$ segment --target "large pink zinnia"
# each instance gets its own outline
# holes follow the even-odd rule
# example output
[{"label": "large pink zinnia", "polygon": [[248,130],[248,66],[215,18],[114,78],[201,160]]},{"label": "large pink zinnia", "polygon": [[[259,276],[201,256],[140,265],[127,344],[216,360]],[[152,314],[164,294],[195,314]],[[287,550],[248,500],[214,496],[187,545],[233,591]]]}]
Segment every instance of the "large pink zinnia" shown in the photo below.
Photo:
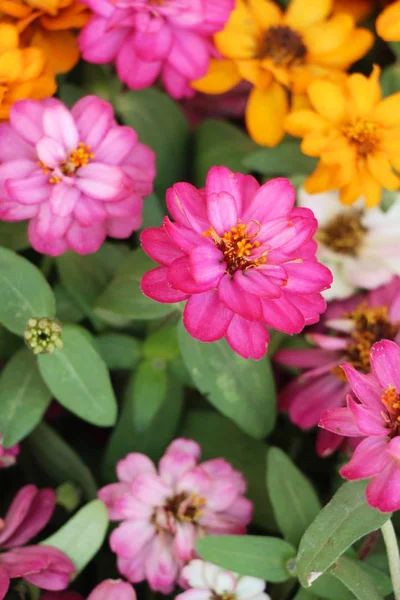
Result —
[{"label": "large pink zinnia", "polygon": [[206,75],[211,57],[217,55],[212,39],[213,34],[222,30],[234,7],[235,0],[84,0],[95,14],[81,33],[79,40],[83,58],[90,62],[101,64],[115,61],[120,79],[132,89],[140,89],[150,86],[161,76],[164,85],[169,94],[176,98],[194,96],[194,91],[188,83]]},{"label": "large pink zinnia", "polygon": [[[285,349],[278,352],[274,358],[281,364],[302,369],[303,373],[286,386],[280,394],[280,410],[288,410],[291,420],[302,429],[308,429],[317,425],[323,412],[330,408],[344,406],[350,387],[342,370],[339,365],[345,360],[364,373],[370,373],[369,353],[373,344],[385,338],[400,342],[400,278],[396,277],[388,284],[367,294],[359,294],[347,300],[334,302],[329,305],[324,317],[322,326],[317,333],[310,333],[307,337],[315,344],[316,348],[310,349]],[[321,430],[318,432],[316,449],[320,456],[327,456],[336,450],[344,438],[335,432]]]},{"label": "large pink zinnia", "polygon": [[359,372],[346,362],[342,366],[355,396],[349,395],[347,399],[347,407],[335,408],[325,411],[321,418],[320,426],[330,431],[354,438],[364,438],[357,446],[351,459],[340,471],[343,477],[350,480],[372,478],[366,492],[368,502],[373,507],[385,512],[400,510],[400,347],[392,341],[384,340],[373,345],[370,356],[372,372],[366,375]]},{"label": "large pink zinnia", "polygon": [[29,220],[29,238],[33,247],[40,252],[56,256],[70,249],[82,254],[96,252],[107,237],[125,238],[141,226],[143,197],[151,193],[155,170],[155,156],[151,149],[138,142],[137,134],[129,127],[119,126],[115,120],[112,107],[108,102],[94,96],[87,96],[78,101],[70,111],[57,99],[47,99],[42,101],[24,100],[13,104],[9,123],[0,124],[0,218],[9,221]]},{"label": "large pink zinnia", "polygon": [[100,490],[99,497],[107,505],[111,519],[124,522],[112,533],[110,540],[111,549],[118,555],[118,569],[130,582],[138,582],[147,579],[152,589],[166,594],[171,593],[178,579],[182,566],[195,556],[194,543],[199,537],[210,534],[244,534],[251,519],[252,505],[243,495],[246,490],[246,483],[242,475],[236,471],[223,459],[216,459],[197,464],[200,456],[200,446],[192,440],[178,439],[170,444],[159,463],[158,470],[147,456],[137,453],[130,454],[118,463],[117,470],[120,483],[112,484]]},{"label": "large pink zinnia", "polygon": [[9,587],[10,579],[21,577],[34,585],[47,590],[63,590],[68,586],[69,580],[75,569],[74,565],[66,555],[57,549],[49,546],[36,545],[24,546],[28,541],[34,537],[46,526],[52,515],[56,504],[56,497],[54,491],[50,489],[39,490],[33,485],[27,485],[20,490],[15,497],[3,521],[0,518],[0,600],[4,598]]},{"label": "large pink zinnia", "polygon": [[141,243],[147,254],[162,266],[145,274],[141,283],[142,293],[159,302],[171,303],[187,300],[183,315],[185,327],[193,337],[207,343],[225,337],[234,351],[246,358],[260,359],[265,353],[269,338],[268,326],[290,334],[298,333],[308,324],[316,323],[326,306],[320,292],[328,288],[332,280],[329,270],[315,259],[316,243],[311,239],[318,225],[311,211],[301,208],[294,208],[295,190],[287,179],[276,178],[260,186],[253,177],[231,172],[227,167],[213,167],[208,173],[205,190],[198,190],[188,183],[178,183],[167,191],[167,204],[175,222],[166,217],[162,228],[145,230],[141,236]]}]

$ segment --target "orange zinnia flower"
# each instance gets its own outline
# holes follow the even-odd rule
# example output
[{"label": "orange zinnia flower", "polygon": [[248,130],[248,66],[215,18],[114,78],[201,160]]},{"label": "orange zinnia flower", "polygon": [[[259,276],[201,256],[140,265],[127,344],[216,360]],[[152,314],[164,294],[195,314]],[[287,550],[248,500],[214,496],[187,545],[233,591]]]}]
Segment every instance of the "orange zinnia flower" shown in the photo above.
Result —
[{"label": "orange zinnia flower", "polygon": [[10,109],[13,103],[19,100],[28,98],[35,99],[41,99],[53,95],[56,89],[55,76],[46,69],[46,56],[41,49],[33,47],[19,48],[19,38],[17,28],[10,24],[0,24],[0,121],[8,118]]},{"label": "orange zinnia flower", "polygon": [[319,165],[305,183],[305,189],[311,194],[339,188],[341,203],[348,205],[353,204],[359,197],[364,197],[368,207],[374,207],[380,203],[382,189],[397,190],[400,182],[396,171],[400,171],[400,92],[382,99],[379,77],[380,69],[375,66],[369,78],[358,73],[348,76],[345,86],[341,86],[329,81],[317,80],[311,83],[308,89],[308,97],[313,109],[296,111],[286,118],[285,126],[288,133],[303,138],[301,147],[303,152],[309,156],[320,157]]},{"label": "orange zinnia flower", "polygon": [[274,146],[282,139],[284,133],[283,124],[289,105],[288,91],[298,94],[304,93],[310,81],[317,77],[336,77],[351,64],[362,56],[373,45],[373,36],[368,30],[355,28],[354,19],[349,15],[339,14],[328,18],[332,10],[333,0],[291,0],[285,13],[271,0],[237,0],[237,4],[224,30],[215,36],[216,45],[225,60],[213,60],[207,76],[191,84],[195,89],[208,93],[224,93],[244,79],[254,84],[246,110],[246,122],[251,137],[261,145]]},{"label": "orange zinnia flower", "polygon": [[379,16],[376,22],[376,28],[378,35],[387,41],[400,41],[400,1],[396,1],[385,8]]},{"label": "orange zinnia flower", "polygon": [[56,73],[64,73],[73,68],[78,61],[80,54],[74,30],[82,27],[87,23],[90,13],[84,5],[74,0],[26,0],[0,0],[0,12],[7,21],[16,25],[20,33],[23,45],[28,46],[32,45],[41,48],[46,54],[49,67]]},{"label": "orange zinnia flower", "polygon": [[357,22],[361,21],[373,13],[375,8],[377,8],[377,0],[334,0],[334,4],[333,9],[334,13],[344,13],[349,14],[354,17],[355,21]]}]

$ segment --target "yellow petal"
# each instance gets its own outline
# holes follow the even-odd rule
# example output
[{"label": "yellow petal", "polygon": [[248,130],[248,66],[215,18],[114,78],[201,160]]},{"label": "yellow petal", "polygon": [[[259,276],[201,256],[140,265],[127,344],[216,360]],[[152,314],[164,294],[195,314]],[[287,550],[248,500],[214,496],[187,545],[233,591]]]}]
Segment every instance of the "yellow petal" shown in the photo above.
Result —
[{"label": "yellow petal", "polygon": [[285,120],[285,130],[293,136],[302,137],[308,133],[316,130],[320,130],[330,126],[329,122],[317,113],[311,110],[296,110],[288,115]]},{"label": "yellow petal", "polygon": [[24,68],[24,63],[22,51],[17,49],[5,52],[0,55],[0,79],[9,84],[18,80],[22,76]]},{"label": "yellow petal", "polygon": [[327,18],[332,9],[333,1],[331,0],[291,0],[287,10],[285,19],[288,24],[296,28],[304,28]]},{"label": "yellow petal", "polygon": [[207,74],[201,79],[191,82],[191,86],[198,91],[209,94],[219,94],[227,92],[238,84],[242,78],[234,61],[211,59]]},{"label": "yellow petal", "polygon": [[349,38],[341,45],[333,51],[318,54],[318,57],[313,58],[318,61],[318,64],[333,67],[344,69],[348,68],[352,64],[364,56],[372,46],[374,42],[374,35],[367,29],[358,28],[353,30]]},{"label": "yellow petal", "polygon": [[373,3],[368,0],[335,0],[333,9],[334,13],[341,13],[350,14],[354,18],[356,22],[359,22],[372,13],[374,8]]},{"label": "yellow petal", "polygon": [[59,11],[57,15],[53,16],[46,15],[46,14],[41,17],[40,22],[42,27],[51,31],[55,31],[73,29],[81,29],[90,19],[90,11],[84,5],[77,2],[73,2],[68,6]]},{"label": "yellow petal", "polygon": [[363,194],[362,186],[360,179],[357,175],[350,183],[340,188],[340,202],[347,206],[354,204]]},{"label": "yellow petal", "polygon": [[332,181],[335,179],[335,175],[336,169],[323,164],[319,163],[317,167],[313,173],[308,177],[304,184],[305,189],[309,194],[319,193],[330,190],[330,189],[334,189],[335,185]]},{"label": "yellow petal", "polygon": [[312,54],[316,54],[333,51],[346,41],[354,28],[354,21],[350,15],[339,14],[326,21],[320,22],[313,25],[306,29],[302,35],[308,50]]},{"label": "yellow petal", "polygon": [[342,120],[346,113],[346,99],[340,87],[332,82],[323,80],[316,80],[309,85],[308,94],[312,105],[319,114],[332,122],[337,122]]},{"label": "yellow petal", "polygon": [[282,12],[280,8],[273,2],[269,0],[248,0],[248,5],[253,14],[255,19],[259,25],[262,29],[266,29],[272,26],[276,25],[280,23],[282,19]]},{"label": "yellow petal", "polygon": [[385,155],[376,153],[367,156],[367,164],[370,171],[373,176],[379,183],[381,185],[387,189],[392,191],[398,189],[400,183],[399,179],[393,172],[390,164]]},{"label": "yellow petal", "polygon": [[385,127],[395,127],[400,125],[400,92],[398,92],[382,100],[378,105],[373,112],[373,118]]},{"label": "yellow petal", "polygon": [[362,195],[365,199],[366,204],[368,208],[372,208],[379,205],[381,201],[382,193],[382,188],[378,181],[368,172],[367,168],[364,168],[361,173],[360,178],[361,183]]},{"label": "yellow petal", "polygon": [[262,67],[260,60],[239,60],[235,62],[242,78],[248,81],[257,87],[261,89],[266,89],[271,83],[273,76],[271,72]]},{"label": "yellow petal", "polygon": [[0,55],[4,52],[18,48],[19,41],[18,36],[18,31],[13,25],[0,23]]},{"label": "yellow petal", "polygon": [[288,68],[282,65],[276,64],[271,58],[266,58],[261,61],[262,66],[268,71],[272,74],[273,78],[279,83],[284,86],[289,87],[291,79],[290,76],[290,72]]},{"label": "yellow petal", "polygon": [[215,43],[218,49],[224,57],[228,58],[245,59],[253,58],[257,56],[260,44],[262,31],[253,16],[246,3],[242,0],[238,0],[235,10],[231,14],[230,18],[225,26],[224,30],[218,33],[214,37]]},{"label": "yellow petal", "polygon": [[370,77],[368,78],[358,72],[350,76],[347,81],[347,86],[350,94],[350,98],[355,115],[360,116],[368,115],[381,100],[381,88],[379,82],[380,69],[374,67],[373,71]]},{"label": "yellow petal", "polygon": [[33,8],[42,10],[50,14],[56,14],[59,7],[59,0],[26,0],[27,4]]},{"label": "yellow petal", "polygon": [[305,136],[301,144],[301,149],[303,153],[307,155],[316,157],[320,156],[326,147],[329,141],[329,137],[324,133],[320,131],[313,131]]},{"label": "yellow petal", "polygon": [[398,1],[391,5],[390,5],[384,10],[380,14],[376,22],[376,28],[378,35],[387,41],[400,41],[400,2]]},{"label": "yellow petal", "polygon": [[285,90],[277,82],[272,82],[270,86],[267,90],[261,90],[255,87],[250,94],[246,110],[246,122],[249,133],[253,140],[261,145],[272,147],[278,144],[283,137],[284,133],[283,124],[288,108],[288,102]]},{"label": "yellow petal", "polygon": [[0,0],[0,14],[4,14],[11,17],[18,19],[25,18],[31,11],[31,7],[27,6],[22,3],[15,0]]},{"label": "yellow petal", "polygon": [[326,164],[341,164],[356,161],[356,152],[355,147],[349,144],[344,136],[338,135],[337,137],[329,140],[329,142],[323,150],[321,157],[321,160]]},{"label": "yellow petal", "polygon": [[75,35],[69,31],[60,31],[54,32],[41,29],[37,29],[32,39],[31,43],[41,49],[44,53],[46,57],[48,67],[56,74],[68,72],[76,65],[79,59],[80,55],[78,44]]}]

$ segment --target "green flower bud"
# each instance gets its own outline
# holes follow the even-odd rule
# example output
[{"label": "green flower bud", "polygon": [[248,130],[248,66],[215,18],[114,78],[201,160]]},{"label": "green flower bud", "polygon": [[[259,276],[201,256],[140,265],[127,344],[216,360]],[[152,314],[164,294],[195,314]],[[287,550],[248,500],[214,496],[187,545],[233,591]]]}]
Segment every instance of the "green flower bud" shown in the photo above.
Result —
[{"label": "green flower bud", "polygon": [[41,318],[30,318],[24,333],[25,344],[32,350],[34,354],[51,353],[58,349],[63,349],[63,344],[61,336],[62,328],[60,324],[56,321],[45,317]]}]

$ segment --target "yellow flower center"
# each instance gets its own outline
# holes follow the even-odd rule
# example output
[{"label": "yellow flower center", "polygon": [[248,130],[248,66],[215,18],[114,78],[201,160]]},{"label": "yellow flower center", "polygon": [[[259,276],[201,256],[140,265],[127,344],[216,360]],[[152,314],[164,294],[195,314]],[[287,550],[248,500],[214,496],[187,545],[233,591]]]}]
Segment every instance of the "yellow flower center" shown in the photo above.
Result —
[{"label": "yellow flower center", "polygon": [[304,62],[307,53],[307,49],[300,34],[296,31],[287,26],[273,26],[268,29],[265,34],[262,51],[262,56],[271,58],[275,64],[289,67]]},{"label": "yellow flower center", "polygon": [[245,270],[265,263],[267,251],[257,258],[251,258],[252,251],[260,247],[260,242],[256,239],[260,226],[258,222],[251,222],[258,227],[257,231],[250,233],[248,231],[249,225],[243,224],[239,221],[237,226],[226,232],[220,237],[212,227],[202,234],[212,238],[215,244],[222,252],[227,266],[225,271],[232,276],[238,270]]},{"label": "yellow flower center", "polygon": [[362,224],[362,220],[363,212],[354,210],[338,215],[324,227],[319,229],[316,236],[317,240],[335,252],[352,256],[356,256],[360,247],[367,230]]},{"label": "yellow flower center", "polygon": [[[84,167],[95,157],[94,153],[90,152],[91,146],[80,142],[77,148],[71,152],[66,162],[60,165],[59,169],[63,175],[70,176],[74,174],[80,167]],[[52,174],[48,181],[52,184],[57,184],[61,182],[62,178],[56,174],[55,175],[53,170],[40,160],[38,163],[45,175]]]},{"label": "yellow flower center", "polygon": [[382,390],[381,400],[387,410],[388,414],[384,416],[388,424],[392,429],[393,433],[398,433],[400,428],[400,395],[397,390],[394,386],[390,386],[386,389]]},{"label": "yellow flower center", "polygon": [[352,144],[356,146],[357,153],[359,156],[364,157],[373,152],[376,148],[380,140],[379,139],[378,124],[372,121],[360,118],[358,118],[354,121],[343,125],[341,130],[343,134],[348,140]]}]

